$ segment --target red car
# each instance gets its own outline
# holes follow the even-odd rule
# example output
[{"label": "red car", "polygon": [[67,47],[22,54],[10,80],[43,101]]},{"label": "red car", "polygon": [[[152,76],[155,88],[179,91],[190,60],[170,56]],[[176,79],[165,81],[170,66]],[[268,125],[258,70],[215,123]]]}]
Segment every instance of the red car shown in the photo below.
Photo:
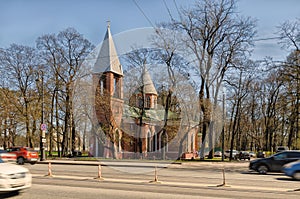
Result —
[{"label": "red car", "polygon": [[5,162],[13,162],[15,163],[17,159],[16,156],[16,154],[10,153],[9,153],[5,150],[0,150],[0,159],[1,159]]},{"label": "red car", "polygon": [[12,147],[6,150],[8,151],[6,152],[16,154],[17,158],[16,162],[21,165],[25,163],[35,164],[38,161],[39,157],[38,152],[37,152],[32,149],[28,147]]}]

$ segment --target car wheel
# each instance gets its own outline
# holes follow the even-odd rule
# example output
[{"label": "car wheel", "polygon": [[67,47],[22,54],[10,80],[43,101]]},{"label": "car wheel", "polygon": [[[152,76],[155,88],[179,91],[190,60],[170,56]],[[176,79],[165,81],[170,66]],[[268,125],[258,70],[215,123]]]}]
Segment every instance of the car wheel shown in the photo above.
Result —
[{"label": "car wheel", "polygon": [[296,171],[293,175],[293,177],[292,175],[293,179],[298,180],[300,180],[300,171]]},{"label": "car wheel", "polygon": [[261,174],[266,174],[268,170],[268,167],[264,165],[260,165],[258,168],[258,172]]},{"label": "car wheel", "polygon": [[24,158],[23,157],[19,157],[18,159],[17,157],[17,164],[22,165],[24,164]]}]

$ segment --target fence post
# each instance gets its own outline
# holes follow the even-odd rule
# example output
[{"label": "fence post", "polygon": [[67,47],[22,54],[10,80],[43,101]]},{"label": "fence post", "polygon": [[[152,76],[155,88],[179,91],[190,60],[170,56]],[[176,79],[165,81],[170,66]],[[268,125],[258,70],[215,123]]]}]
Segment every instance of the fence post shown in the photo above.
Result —
[{"label": "fence post", "polygon": [[49,160],[48,167],[48,172],[47,176],[52,177],[53,177],[52,172],[52,166],[50,161]]},{"label": "fence post", "polygon": [[94,178],[100,180],[104,180],[102,177],[102,168],[100,163],[98,166],[98,174],[97,178]]},{"label": "fence post", "polygon": [[155,166],[154,175],[154,180],[149,182],[150,183],[160,183],[162,182],[158,181],[158,177],[157,166]]},{"label": "fence post", "polygon": [[228,187],[230,186],[226,184],[225,174],[225,170],[224,166],[222,171],[223,177],[223,183],[219,185],[216,186],[218,187]]},{"label": "fence post", "polygon": [[157,182],[158,182],[157,169],[157,167],[155,167],[155,176],[154,181]]}]

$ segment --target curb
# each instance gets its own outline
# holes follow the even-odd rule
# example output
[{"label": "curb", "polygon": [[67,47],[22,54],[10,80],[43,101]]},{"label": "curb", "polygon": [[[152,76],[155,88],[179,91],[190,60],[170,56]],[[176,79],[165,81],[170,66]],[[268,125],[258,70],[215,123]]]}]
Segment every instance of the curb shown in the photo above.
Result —
[{"label": "curb", "polygon": [[77,165],[92,166],[96,166],[100,165],[102,166],[121,167],[136,167],[153,168],[155,167],[160,168],[167,168],[171,165],[182,165],[181,163],[171,162],[149,162],[129,161],[86,161],[68,160],[47,160],[43,161],[38,161],[37,164],[47,164],[51,163],[51,164],[70,165]]}]

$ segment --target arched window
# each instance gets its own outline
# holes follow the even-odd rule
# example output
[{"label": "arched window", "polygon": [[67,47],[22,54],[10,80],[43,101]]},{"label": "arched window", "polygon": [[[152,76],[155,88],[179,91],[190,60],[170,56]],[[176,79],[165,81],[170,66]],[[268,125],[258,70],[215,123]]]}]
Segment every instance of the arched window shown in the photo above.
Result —
[{"label": "arched window", "polygon": [[147,152],[151,152],[152,150],[152,138],[151,133],[149,130],[147,137]]},{"label": "arched window", "polygon": [[151,100],[150,96],[148,96],[147,95],[146,100],[145,108],[151,108],[151,102],[150,104]]},{"label": "arched window", "polygon": [[138,98],[138,102],[137,106],[140,108],[143,108],[144,102],[143,104],[143,99],[140,95]]},{"label": "arched window", "polygon": [[100,78],[99,83],[99,91],[101,95],[103,95],[106,88],[106,84],[105,77],[103,74]]},{"label": "arched window", "polygon": [[103,95],[104,93],[103,81],[101,80],[99,81],[100,87],[100,94]]},{"label": "arched window", "polygon": [[121,96],[120,82],[120,78],[118,77],[114,77],[114,92],[113,96],[117,98],[120,98]]},{"label": "arched window", "polygon": [[116,144],[115,144],[117,147],[117,152],[122,152],[122,138],[121,134],[117,128],[116,130],[116,134],[115,132],[116,140]]},{"label": "arched window", "polygon": [[153,140],[153,151],[156,151],[157,149],[157,133],[154,133]]},{"label": "arched window", "polygon": [[194,152],[195,146],[194,148],[195,138],[194,134],[191,134],[191,138],[189,139],[191,139],[191,143],[190,150],[192,152]]}]

